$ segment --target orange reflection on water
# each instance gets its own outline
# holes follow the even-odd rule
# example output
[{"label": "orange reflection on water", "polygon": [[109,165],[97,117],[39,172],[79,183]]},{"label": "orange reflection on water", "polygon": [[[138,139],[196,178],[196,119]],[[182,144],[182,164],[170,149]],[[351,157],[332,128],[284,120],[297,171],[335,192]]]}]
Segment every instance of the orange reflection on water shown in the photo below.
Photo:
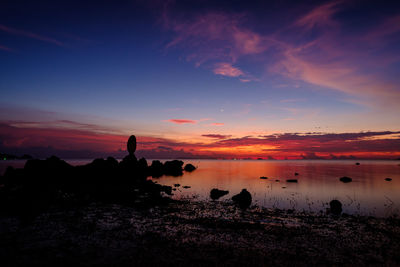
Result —
[{"label": "orange reflection on water", "polygon": [[[325,211],[328,202],[333,199],[338,199],[343,203],[345,212],[349,213],[382,216],[387,216],[394,213],[399,214],[400,205],[400,167],[396,161],[361,161],[361,165],[355,165],[355,161],[325,160],[290,160],[276,161],[254,160],[187,160],[199,168],[192,173],[187,173],[180,177],[162,177],[158,179],[161,184],[172,185],[178,183],[192,187],[188,189],[178,188],[175,194],[176,198],[195,196],[200,199],[209,200],[209,193],[212,188],[216,188],[230,191],[230,195],[224,196],[221,200],[228,199],[240,192],[242,188],[246,188],[252,194],[254,203],[269,208],[294,208],[298,210]],[[353,182],[345,184],[338,180],[343,176],[348,176],[352,178]],[[287,183],[286,179],[297,179],[299,183]],[[384,181],[386,177],[393,178],[391,182]],[[267,176],[266,180],[260,179],[260,176]],[[296,171],[299,175],[295,176]]]}]

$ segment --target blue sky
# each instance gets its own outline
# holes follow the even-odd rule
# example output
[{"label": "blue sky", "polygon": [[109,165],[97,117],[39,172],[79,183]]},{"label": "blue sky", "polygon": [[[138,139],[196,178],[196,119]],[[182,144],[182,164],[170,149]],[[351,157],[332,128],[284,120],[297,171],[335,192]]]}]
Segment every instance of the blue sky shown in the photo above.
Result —
[{"label": "blue sky", "polygon": [[[400,70],[400,5],[395,3],[370,1],[281,1],[277,2],[253,1],[87,1],[42,1],[35,3],[28,1],[4,1],[0,9],[0,87],[2,112],[0,119],[4,125],[29,131],[32,127],[75,130],[76,125],[60,125],[60,120],[96,125],[104,133],[126,136],[132,133],[145,138],[164,138],[187,144],[213,143],[201,135],[218,134],[237,138],[288,133],[358,133],[364,131],[398,131],[400,104],[399,74]],[[21,145],[7,140],[7,134],[2,134],[2,143],[8,150]],[[260,153],[266,148],[249,146],[245,153]],[[218,152],[209,148],[200,150],[201,154]],[[124,149],[122,143],[112,149]],[[174,150],[183,146],[170,144]],[[62,149],[75,149],[73,144]],[[391,135],[378,137],[394,139]]]}]

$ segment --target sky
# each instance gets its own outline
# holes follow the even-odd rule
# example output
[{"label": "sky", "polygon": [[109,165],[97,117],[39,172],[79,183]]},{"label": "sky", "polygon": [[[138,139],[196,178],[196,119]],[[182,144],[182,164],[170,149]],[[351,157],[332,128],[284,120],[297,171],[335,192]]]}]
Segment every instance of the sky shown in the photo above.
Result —
[{"label": "sky", "polygon": [[155,0],[127,1],[5,1],[0,2],[0,152],[21,155],[27,153],[41,158],[55,154],[63,158],[122,157],[126,154],[126,141],[131,134],[136,135],[138,142],[137,155],[149,158],[229,158],[297,159],[342,158],[400,158],[400,2],[392,1],[238,1],[159,1]]}]

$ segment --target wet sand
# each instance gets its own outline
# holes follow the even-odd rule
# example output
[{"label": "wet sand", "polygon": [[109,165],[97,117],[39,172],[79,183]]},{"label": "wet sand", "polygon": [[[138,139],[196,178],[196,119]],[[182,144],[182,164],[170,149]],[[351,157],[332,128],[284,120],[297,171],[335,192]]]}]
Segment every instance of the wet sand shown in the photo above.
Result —
[{"label": "wet sand", "polygon": [[0,257],[4,266],[30,265],[51,266],[152,266],[156,265],[177,266],[223,265],[227,266],[240,265],[248,266],[287,265],[307,266],[314,265],[357,265],[395,266],[400,265],[400,220],[396,218],[379,218],[343,215],[339,217],[324,214],[302,213],[289,210],[267,209],[254,206],[245,211],[240,210],[229,201],[193,201],[186,200],[173,202],[164,206],[142,209],[118,205],[93,204],[88,206],[70,208],[65,210],[55,209],[41,215],[28,225],[21,225],[17,219],[9,217],[0,217]]}]

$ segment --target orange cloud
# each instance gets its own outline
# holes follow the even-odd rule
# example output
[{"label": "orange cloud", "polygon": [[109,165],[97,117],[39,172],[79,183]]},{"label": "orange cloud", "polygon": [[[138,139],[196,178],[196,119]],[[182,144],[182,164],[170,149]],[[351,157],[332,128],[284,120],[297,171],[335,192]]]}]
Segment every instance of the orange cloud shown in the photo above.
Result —
[{"label": "orange cloud", "polygon": [[222,126],[225,124],[223,123],[211,123],[212,126]]},{"label": "orange cloud", "polygon": [[194,120],[184,119],[170,119],[166,121],[171,122],[177,124],[194,124],[198,122]]},{"label": "orange cloud", "polygon": [[[166,158],[179,157],[202,158],[245,158],[249,157],[256,158],[260,157],[267,158],[271,157],[276,158],[310,158],[314,157],[337,158],[354,156],[365,158],[400,158],[400,131],[383,131],[379,132],[343,133],[295,133],[275,134],[260,136],[248,136],[233,138],[227,135],[213,134],[206,134],[202,136],[210,138],[212,142],[179,142],[171,139],[137,135],[138,145],[138,156],[145,155],[149,158],[159,157]],[[74,125],[80,125],[79,121],[69,123],[71,128],[46,127],[41,128],[33,123],[16,126],[4,122],[0,124],[0,151],[13,154],[31,154],[39,156],[49,156],[53,154],[63,157],[102,157],[112,155],[118,157],[126,156],[126,141],[129,136],[99,132],[95,129],[102,127],[93,126],[91,131],[87,126],[85,130],[76,129]]]}]

